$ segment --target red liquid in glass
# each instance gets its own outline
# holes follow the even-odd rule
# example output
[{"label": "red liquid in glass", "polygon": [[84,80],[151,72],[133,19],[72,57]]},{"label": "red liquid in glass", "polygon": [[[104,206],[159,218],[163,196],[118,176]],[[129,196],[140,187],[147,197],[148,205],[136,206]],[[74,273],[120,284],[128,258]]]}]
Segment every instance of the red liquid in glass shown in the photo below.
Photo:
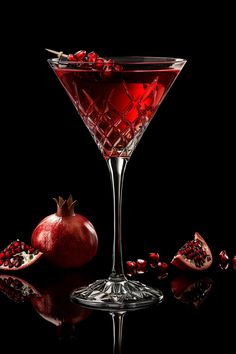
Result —
[{"label": "red liquid in glass", "polygon": [[54,70],[70,97],[77,110],[93,137],[101,151],[105,159],[112,157],[118,157],[129,158],[144,132],[169,88],[174,81],[180,71],[175,69],[158,70],[110,72],[103,72],[88,70],[58,68],[54,67]]}]

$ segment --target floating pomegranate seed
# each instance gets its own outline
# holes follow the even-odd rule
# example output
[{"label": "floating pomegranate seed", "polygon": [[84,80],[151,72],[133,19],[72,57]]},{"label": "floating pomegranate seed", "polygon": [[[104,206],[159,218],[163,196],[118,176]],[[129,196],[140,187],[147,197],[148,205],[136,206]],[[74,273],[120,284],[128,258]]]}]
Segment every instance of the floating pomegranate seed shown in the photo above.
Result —
[{"label": "floating pomegranate seed", "polygon": [[142,259],[137,259],[137,272],[138,274],[142,274],[146,272],[147,268],[147,261]]},{"label": "floating pomegranate seed", "polygon": [[97,53],[93,52],[89,52],[91,53],[88,53],[87,58],[88,56],[88,62],[96,62],[97,58],[99,57]]},{"label": "floating pomegranate seed", "polygon": [[86,51],[82,50],[79,51],[74,54],[74,58],[75,57],[77,61],[83,61],[84,58],[85,60],[86,55]]},{"label": "floating pomegranate seed", "polygon": [[230,260],[229,259],[227,252],[224,250],[222,250],[219,255],[220,261],[220,262],[225,263],[226,263]]},{"label": "floating pomegranate seed", "polygon": [[160,257],[158,253],[156,253],[152,252],[151,254],[150,252],[148,257],[151,263],[152,262],[153,263],[158,262]]}]

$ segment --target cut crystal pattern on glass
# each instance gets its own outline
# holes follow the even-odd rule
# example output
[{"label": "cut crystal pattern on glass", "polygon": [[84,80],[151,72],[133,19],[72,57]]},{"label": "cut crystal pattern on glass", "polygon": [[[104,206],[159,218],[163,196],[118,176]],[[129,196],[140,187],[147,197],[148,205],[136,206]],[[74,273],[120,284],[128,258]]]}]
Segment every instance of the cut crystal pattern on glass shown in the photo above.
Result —
[{"label": "cut crystal pattern on glass", "polygon": [[[158,96],[163,95],[164,91],[163,87],[157,84],[157,79],[156,77],[150,85],[142,84],[138,84],[140,86],[137,90],[137,83],[133,89],[134,84],[127,84],[123,82],[119,84],[119,91],[113,89],[104,97],[102,102],[95,97],[91,97],[90,94],[83,89],[77,96],[75,105],[103,155],[109,157],[114,155],[117,157],[129,158],[137,145],[155,112],[157,109],[159,100],[156,100]],[[121,106],[117,108],[115,103],[119,97],[122,102]],[[143,94],[137,96],[137,91]]]},{"label": "cut crystal pattern on glass", "polygon": [[86,287],[75,290],[73,293],[72,299],[76,302],[79,295],[80,301],[78,302],[83,303],[83,298],[88,306],[90,301],[94,306],[100,307],[103,303],[110,309],[121,309],[123,308],[128,309],[133,307],[137,307],[136,304],[140,307],[145,307],[151,302],[156,302],[157,297],[161,301],[163,297],[161,291],[152,288],[145,285],[138,281],[122,280],[124,281],[115,282],[108,279],[106,280],[98,280]]}]

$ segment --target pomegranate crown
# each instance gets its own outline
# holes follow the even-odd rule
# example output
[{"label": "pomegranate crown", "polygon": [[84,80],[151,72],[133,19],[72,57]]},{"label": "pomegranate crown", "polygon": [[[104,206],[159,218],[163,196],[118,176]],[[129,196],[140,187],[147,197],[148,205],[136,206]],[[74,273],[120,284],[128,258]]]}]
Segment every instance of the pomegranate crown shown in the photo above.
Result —
[{"label": "pomegranate crown", "polygon": [[66,198],[65,200],[60,196],[57,198],[53,198],[57,205],[57,210],[56,215],[59,216],[70,216],[74,215],[74,207],[77,202],[77,200],[73,200],[73,198],[71,194],[70,194],[67,200]]}]

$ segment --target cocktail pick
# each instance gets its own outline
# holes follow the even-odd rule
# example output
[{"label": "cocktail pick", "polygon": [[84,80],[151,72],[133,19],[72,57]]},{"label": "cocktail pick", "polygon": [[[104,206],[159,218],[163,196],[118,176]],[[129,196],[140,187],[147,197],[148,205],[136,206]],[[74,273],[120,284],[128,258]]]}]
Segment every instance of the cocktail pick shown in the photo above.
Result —
[{"label": "cocktail pick", "polygon": [[62,58],[63,58],[67,59],[68,55],[64,54],[61,50],[60,52],[46,48],[44,49],[49,52],[58,56],[59,60]]}]

